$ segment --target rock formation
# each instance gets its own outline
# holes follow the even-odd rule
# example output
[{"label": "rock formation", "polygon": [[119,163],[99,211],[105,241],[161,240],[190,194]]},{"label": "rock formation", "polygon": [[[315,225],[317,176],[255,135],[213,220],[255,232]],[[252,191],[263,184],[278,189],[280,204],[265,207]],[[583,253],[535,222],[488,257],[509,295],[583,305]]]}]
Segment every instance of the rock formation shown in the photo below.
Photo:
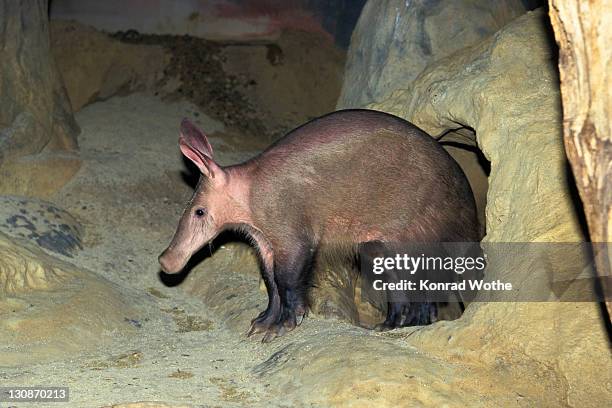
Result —
[{"label": "rock formation", "polygon": [[136,313],[134,305],[127,302],[125,294],[107,280],[88,271],[84,271],[45,253],[23,239],[17,240],[0,233],[0,313],[3,317],[0,321],[0,360],[3,366],[10,367],[71,357],[78,352],[95,349],[103,344],[110,344],[118,334],[132,335],[135,329],[125,318]]},{"label": "rock formation", "polygon": [[[433,135],[462,126],[474,129],[478,145],[491,163],[486,215],[487,225],[486,245],[501,242],[571,242],[585,239],[580,223],[580,205],[574,199],[563,147],[558,79],[545,14],[539,10],[521,17],[481,44],[458,52],[429,66],[415,81],[404,87],[400,84],[387,100],[369,106],[405,117]],[[429,327],[416,333],[412,342],[426,349],[444,349],[444,354],[491,363],[501,360],[513,365],[521,361],[558,367],[555,374],[567,382],[567,404],[597,406],[606,393],[605,384],[610,381],[608,362],[592,357],[607,354],[607,335],[596,303],[495,303],[477,302],[470,305],[461,319]],[[505,273],[522,274],[524,291],[547,285],[543,271],[535,265],[516,267],[521,260],[505,259],[488,270],[489,276],[501,276]],[[607,379],[599,378],[596,382],[588,373],[607,372]]]},{"label": "rock formation", "polygon": [[406,2],[398,0],[384,0],[380,1],[367,1],[352,35],[345,72],[345,79],[341,95],[337,104],[338,108],[362,107],[366,104],[383,100],[399,86],[403,86],[415,79],[422,70],[433,62],[467,46],[476,44],[499,30],[508,22],[525,12],[524,4],[518,0],[489,1],[477,0],[443,1],[418,0]]},{"label": "rock formation", "polygon": [[78,126],[74,120],[60,77],[50,53],[47,10],[47,0],[25,2],[4,1],[0,3],[0,29],[3,34],[0,39],[0,47],[3,53],[0,62],[0,192],[46,196],[57,190],[71,178],[81,165],[76,154]]},{"label": "rock formation", "polygon": [[72,108],[76,112],[86,105],[97,100],[103,100],[115,95],[147,90],[152,91],[162,77],[170,58],[169,54],[159,45],[134,45],[124,43],[92,28],[75,22],[53,21],[50,26],[51,42],[51,49],[63,79]]}]

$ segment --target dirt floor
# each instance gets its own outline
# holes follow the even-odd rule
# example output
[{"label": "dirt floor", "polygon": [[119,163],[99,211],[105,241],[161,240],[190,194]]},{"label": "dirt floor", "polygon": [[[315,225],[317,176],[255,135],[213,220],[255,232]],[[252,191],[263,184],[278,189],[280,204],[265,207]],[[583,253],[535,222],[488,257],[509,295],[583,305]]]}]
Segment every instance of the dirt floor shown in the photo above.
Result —
[{"label": "dirt floor", "polygon": [[[20,368],[2,369],[2,378],[21,384],[59,384],[70,387],[71,403],[67,406],[92,407],[125,401],[154,400],[197,403],[206,406],[245,406],[258,401],[262,404],[282,405],[283,399],[266,391],[266,381],[257,379],[252,373],[253,368],[268,359],[281,345],[271,348],[226,328],[224,322],[202,301],[186,294],[180,287],[169,288],[160,281],[157,256],[168,243],[183,205],[191,192],[189,186],[181,181],[181,174],[185,169],[176,144],[178,124],[183,117],[192,117],[198,112],[196,123],[212,132],[223,129],[222,124],[211,119],[189,103],[164,103],[152,96],[134,95],[88,106],[76,116],[82,130],[80,141],[83,167],[75,179],[51,200],[74,215],[84,226],[84,249],[66,260],[102,275],[117,285],[135,290],[139,297],[146,297],[146,316],[128,316],[138,327],[137,335],[118,339],[107,347],[61,361]],[[242,150],[234,157],[225,156],[228,161],[250,156],[254,151]],[[213,137],[212,144],[221,151],[225,143]]]}]

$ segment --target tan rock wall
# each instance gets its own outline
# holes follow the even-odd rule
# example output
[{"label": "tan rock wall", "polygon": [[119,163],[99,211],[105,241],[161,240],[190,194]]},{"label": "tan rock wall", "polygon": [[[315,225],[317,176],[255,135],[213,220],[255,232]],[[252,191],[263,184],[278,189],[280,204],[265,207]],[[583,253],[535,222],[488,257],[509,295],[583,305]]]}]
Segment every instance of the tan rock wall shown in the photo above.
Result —
[{"label": "tan rock wall", "polygon": [[495,2],[479,0],[428,1],[422,0],[403,1],[399,0],[370,0],[365,5],[352,35],[346,66],[344,85],[337,104],[337,108],[352,108],[383,100],[401,84],[407,84],[416,78],[428,65],[465,47],[476,44],[499,30],[507,23],[526,11],[523,4],[520,0],[500,0]]},{"label": "tan rock wall", "polygon": [[[65,184],[77,172],[80,162],[76,154],[78,127],[74,119],[64,88],[49,48],[48,4],[47,0],[27,1],[29,2],[5,1],[0,3],[0,47],[2,54],[0,61],[0,193],[24,194],[46,196]],[[38,182],[41,176],[46,182]]]},{"label": "tan rock wall", "polygon": [[76,112],[88,104],[98,100],[103,100],[118,94],[124,94],[145,89],[151,90],[162,77],[164,69],[169,62],[170,56],[161,46],[126,44],[90,27],[75,22],[61,21],[53,21],[50,25],[51,49],[63,79],[72,108]]},{"label": "tan rock wall", "polygon": [[[400,85],[388,99],[370,107],[396,114],[413,122],[431,134],[439,134],[460,124],[474,128],[478,144],[491,163],[486,216],[488,230],[484,242],[569,242],[585,240],[579,221],[581,208],[572,195],[572,186],[563,149],[558,77],[545,14],[540,10],[521,17],[481,44],[459,52],[428,67],[415,81],[404,88]],[[511,366],[530,365],[547,376],[559,376],[569,405],[596,406],[607,394],[606,385],[611,379],[607,337],[598,305],[593,303],[491,303],[477,302],[469,305],[461,319],[427,327],[414,335],[412,341],[416,345],[450,357]],[[543,271],[537,268],[514,268],[521,260],[504,259],[488,269],[489,276],[501,276],[505,273],[521,274],[524,290],[547,283],[540,278]]]}]

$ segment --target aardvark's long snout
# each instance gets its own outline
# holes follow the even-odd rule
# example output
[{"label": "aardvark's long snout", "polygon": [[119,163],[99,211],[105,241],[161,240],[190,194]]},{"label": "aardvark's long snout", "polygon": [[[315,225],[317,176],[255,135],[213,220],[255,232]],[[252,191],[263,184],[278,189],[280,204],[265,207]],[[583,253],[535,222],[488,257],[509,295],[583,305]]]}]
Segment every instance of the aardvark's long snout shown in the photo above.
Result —
[{"label": "aardvark's long snout", "polygon": [[190,257],[178,253],[170,247],[169,247],[159,256],[158,260],[161,267],[163,271],[170,274],[174,274],[180,272],[185,266],[189,258]]}]

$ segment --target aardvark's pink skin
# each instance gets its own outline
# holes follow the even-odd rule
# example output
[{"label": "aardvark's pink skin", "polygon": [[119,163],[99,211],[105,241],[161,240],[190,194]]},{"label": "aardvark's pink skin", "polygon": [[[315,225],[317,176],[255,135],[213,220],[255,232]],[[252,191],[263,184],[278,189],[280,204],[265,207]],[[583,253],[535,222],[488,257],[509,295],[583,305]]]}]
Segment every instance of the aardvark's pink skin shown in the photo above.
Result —
[{"label": "aardvark's pink skin", "polygon": [[[294,130],[259,155],[241,164],[221,168],[214,160],[212,148],[204,134],[186,119],[181,123],[179,144],[181,151],[201,170],[200,182],[180,221],[172,242],[159,258],[163,270],[169,274],[181,271],[191,256],[225,229],[239,229],[250,236],[258,251],[269,298],[268,307],[252,323],[249,334],[264,332],[264,342],[281,335],[300,324],[307,311],[307,289],[312,268],[321,255],[331,253],[333,259],[351,259],[358,245],[368,242],[397,242],[474,241],[479,239],[477,216],[472,192],[462,170],[435,140],[410,123],[388,114],[367,110],[347,110],[332,113],[314,120]],[[423,323],[423,318],[414,310],[424,310],[421,306],[410,309],[410,303],[390,303],[385,326],[391,327]]]}]

